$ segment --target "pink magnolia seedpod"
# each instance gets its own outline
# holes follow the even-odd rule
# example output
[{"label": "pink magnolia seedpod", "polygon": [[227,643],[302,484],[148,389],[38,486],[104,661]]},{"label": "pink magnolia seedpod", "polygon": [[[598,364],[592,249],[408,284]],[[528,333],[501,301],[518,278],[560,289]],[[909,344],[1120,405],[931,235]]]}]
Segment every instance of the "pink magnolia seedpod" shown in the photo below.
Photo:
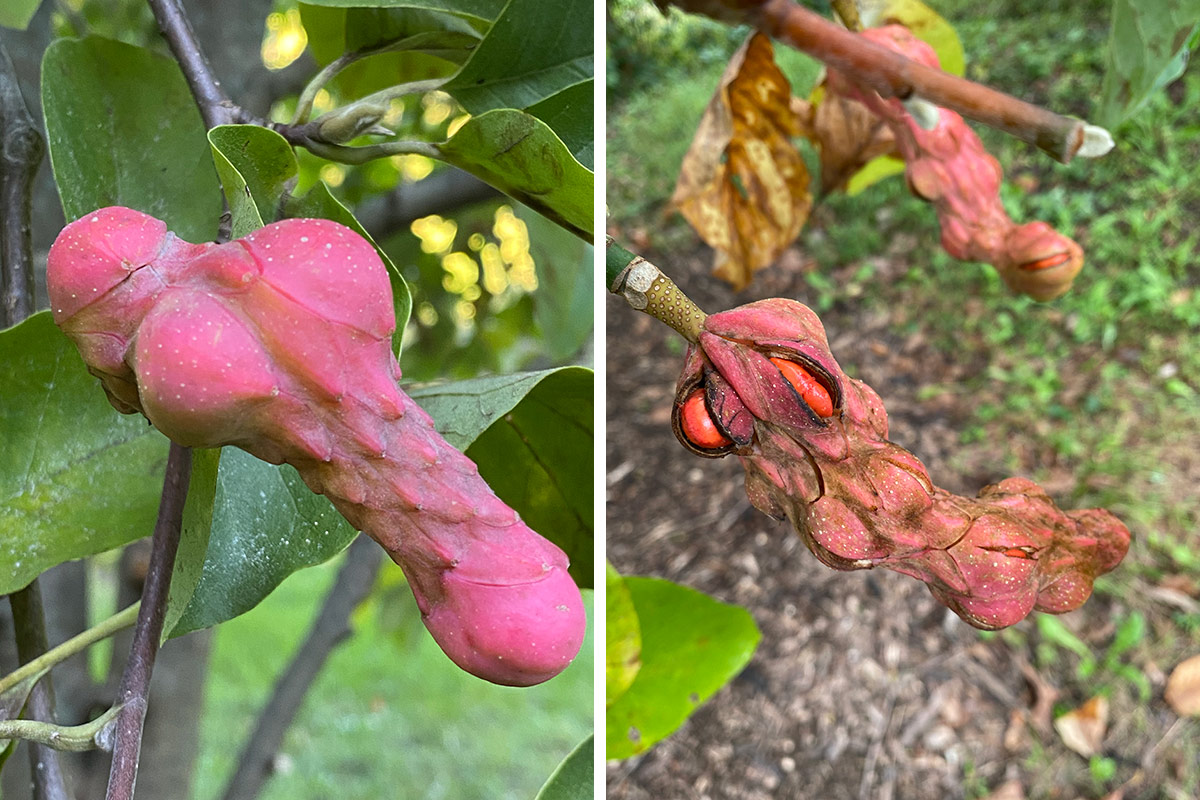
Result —
[{"label": "pink magnolia seedpod", "polygon": [[[776,297],[707,316],[695,344],[689,348],[675,397],[675,430],[685,447],[703,456],[738,455],[745,469],[747,496],[758,509],[778,519],[787,518],[812,552],[827,566],[844,570],[884,567],[925,581],[935,597],[977,628],[994,629],[1014,624],[1034,610],[1059,614],[1079,607],[1089,598],[1094,578],[1115,568],[1129,548],[1129,532],[1115,516],[1101,508],[1062,512],[1035,482],[1013,477],[982,489],[976,498],[961,497],[934,486],[918,458],[888,440],[887,413],[872,388],[846,375],[830,353],[823,326],[809,307]],[[708,399],[700,405],[713,429],[706,440],[729,442],[721,449],[706,449],[687,433],[696,429],[695,397]]]},{"label": "pink magnolia seedpod", "polygon": [[[889,127],[906,165],[905,175],[912,193],[934,205],[941,223],[943,248],[955,259],[991,262],[1011,289],[1043,302],[1066,293],[1083,265],[1083,252],[1078,244],[1041,221],[1019,226],[1006,214],[999,195],[1002,173],[1000,165],[960,115],[947,109],[937,109],[937,124],[927,131],[911,116],[898,98],[884,99],[835,70],[829,70],[828,90],[863,104]],[[900,24],[865,30],[861,35],[914,61],[936,68],[940,66],[934,49]]]},{"label": "pink magnolia seedpod", "polygon": [[542,682],[559,673],[577,655],[587,625],[579,590],[568,574],[565,553],[525,525],[486,485],[474,464],[440,437],[428,415],[397,387],[400,371],[389,341],[395,326],[390,284],[384,265],[369,242],[343,225],[320,219],[284,219],[227,244],[191,244],[174,237],[162,222],[130,208],[101,209],[67,225],[49,251],[48,286],[55,321],[74,342],[118,411],[143,414],[166,435],[186,447],[238,446],[271,463],[291,463],[314,492],[325,494],[348,521],[380,543],[407,576],[428,629],[447,655],[464,670],[495,683],[524,686]]}]

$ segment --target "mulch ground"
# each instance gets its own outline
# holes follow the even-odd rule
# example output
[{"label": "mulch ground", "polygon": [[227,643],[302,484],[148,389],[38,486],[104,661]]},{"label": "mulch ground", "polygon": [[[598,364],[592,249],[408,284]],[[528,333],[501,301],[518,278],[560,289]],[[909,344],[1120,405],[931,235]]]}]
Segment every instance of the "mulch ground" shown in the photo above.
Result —
[{"label": "mulch ground", "polygon": [[[1033,749],[1058,745],[1049,721],[1054,682],[1030,668],[1029,655],[997,639],[986,641],[933,599],[922,583],[887,571],[835,572],[819,564],[785,522],[776,523],[750,506],[743,489],[743,471],[735,458],[710,460],[694,457],[676,442],[669,425],[674,383],[682,364],[681,340],[669,329],[610,295],[607,312],[607,554],[620,572],[670,579],[750,610],[764,636],[748,668],[692,716],[681,730],[643,755],[608,765],[608,795],[614,800],[809,798],[976,798],[998,789],[1045,797],[1087,797],[1087,761],[1059,747],[1035,762],[1052,774],[1030,775],[1023,766]],[[964,400],[949,393],[922,391],[981,369],[983,365],[958,362],[931,347],[919,331],[902,337],[892,331],[890,314],[847,303],[822,314],[833,352],[848,372],[874,387],[888,407],[892,440],[918,454],[939,486],[967,495],[1004,476],[1003,466],[989,461],[988,447],[976,445],[964,454],[960,439]],[[774,268],[759,275],[750,289],[736,295],[709,275],[710,251],[663,253],[644,251],[706,310],[715,311],[773,295],[805,300],[808,290],[798,269]],[[1111,624],[1105,598],[1094,598],[1071,622],[1082,631]],[[888,280],[904,266],[879,264],[876,280]],[[1124,799],[1159,795],[1127,792]]]}]

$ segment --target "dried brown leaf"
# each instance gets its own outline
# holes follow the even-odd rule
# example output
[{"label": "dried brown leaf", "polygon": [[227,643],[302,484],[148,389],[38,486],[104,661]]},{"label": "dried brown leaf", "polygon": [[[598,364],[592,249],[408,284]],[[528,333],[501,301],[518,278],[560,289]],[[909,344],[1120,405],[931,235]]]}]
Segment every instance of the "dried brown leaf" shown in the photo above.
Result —
[{"label": "dried brown leaf", "polygon": [[1185,660],[1176,666],[1168,679],[1165,694],[1165,700],[1174,712],[1182,716],[1200,715],[1200,655],[1195,655]]},{"label": "dried brown leaf", "polygon": [[1070,749],[1087,759],[1099,751],[1106,732],[1108,712],[1108,703],[1106,698],[1098,695],[1072,711],[1054,720],[1054,726],[1064,744]]},{"label": "dried brown leaf", "polygon": [[800,118],[804,135],[815,143],[820,156],[822,193],[845,189],[850,178],[874,158],[884,155],[898,155],[895,138],[889,126],[858,102],[840,95],[826,92],[823,81],[813,92],[811,102],[794,104],[805,114]]},{"label": "dried brown leaf", "polygon": [[800,124],[792,110],[790,84],[774,62],[770,39],[756,33],[734,54],[702,119],[681,168],[672,202],[699,234],[717,252],[714,273],[740,289],[746,287],[755,272],[771,264],[798,235],[807,218],[812,204],[807,168],[791,140],[800,135]]}]

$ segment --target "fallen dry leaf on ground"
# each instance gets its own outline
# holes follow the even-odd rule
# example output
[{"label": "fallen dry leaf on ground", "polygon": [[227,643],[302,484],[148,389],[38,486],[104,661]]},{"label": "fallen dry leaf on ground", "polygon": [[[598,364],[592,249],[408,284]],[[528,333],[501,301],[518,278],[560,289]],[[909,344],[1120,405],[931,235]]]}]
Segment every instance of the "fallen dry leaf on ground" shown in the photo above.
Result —
[{"label": "fallen dry leaf on ground", "polygon": [[1174,712],[1182,716],[1200,715],[1200,655],[1195,655],[1177,665],[1168,679],[1165,695],[1165,700]]},{"label": "fallen dry leaf on ground", "polygon": [[1072,711],[1054,720],[1054,726],[1064,744],[1070,749],[1088,759],[1099,751],[1106,733],[1108,712],[1108,702],[1106,698],[1098,695]]}]

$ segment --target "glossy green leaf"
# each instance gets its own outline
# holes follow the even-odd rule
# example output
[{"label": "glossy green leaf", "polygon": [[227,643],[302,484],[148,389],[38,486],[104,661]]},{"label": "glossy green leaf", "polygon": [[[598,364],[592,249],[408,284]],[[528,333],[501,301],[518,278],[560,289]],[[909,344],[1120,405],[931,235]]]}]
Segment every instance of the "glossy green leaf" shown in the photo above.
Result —
[{"label": "glossy green leaf", "polygon": [[389,42],[395,42],[404,49],[425,52],[459,63],[464,62],[478,45],[481,35],[466,19],[449,14],[417,8],[356,8],[346,10],[344,41],[344,50],[348,52],[367,49]]},{"label": "glossy green leaf", "polygon": [[191,599],[203,573],[211,533],[222,448],[210,448],[193,450],[189,487],[182,518],[181,535],[171,580],[163,630],[165,639],[175,627]]},{"label": "glossy green leaf", "polygon": [[388,269],[397,321],[393,342],[394,349],[399,353],[403,331],[409,317],[412,303],[410,291],[391,259],[375,242],[349,210],[331,194],[325,184],[319,183],[300,198],[292,197],[291,190],[299,170],[294,152],[283,137],[271,130],[253,125],[229,125],[215,127],[209,134],[214,157],[222,165],[219,170],[234,217],[234,232],[237,237],[256,229],[255,220],[267,223],[287,217],[312,217],[330,219],[351,228],[370,241]]},{"label": "glossy green leaf", "polygon": [[25,30],[41,3],[41,0],[5,0],[0,5],[0,26],[21,30]]},{"label": "glossy green leaf", "polygon": [[605,618],[606,640],[606,705],[610,705],[628,690],[641,667],[641,651],[642,645],[640,625],[630,592],[623,579],[611,564],[606,562],[606,614]]},{"label": "glossy green leaf", "polygon": [[98,381],[87,372],[73,344],[55,326],[48,312],[41,312],[0,334],[0,429],[4,446],[0,447],[0,594],[15,591],[55,564],[115,548],[153,532],[169,443],[141,417],[120,415],[109,404]]},{"label": "glossy green leaf", "polygon": [[526,109],[570,87],[593,78],[593,6],[590,0],[510,0],[483,40],[460,71],[443,88],[474,115],[500,108]]},{"label": "glossy green leaf", "polygon": [[[252,125],[223,125],[209,130],[208,137],[233,216],[235,238],[283,217],[284,201],[289,198],[298,170],[295,154],[281,135],[269,129]],[[241,234],[238,227],[245,228],[256,219],[260,222]]]},{"label": "glossy green leaf", "polygon": [[529,526],[562,548],[571,562],[570,573],[581,587],[588,588],[592,585],[593,517],[592,455],[593,451],[593,371],[580,367],[568,367],[557,370],[482,378],[413,389],[409,394],[432,416],[439,431],[454,447],[468,446],[465,453],[477,463],[483,477],[501,499],[515,509]]},{"label": "glossy green leaf", "polygon": [[292,572],[327,561],[344,549],[357,534],[324,497],[312,493],[292,467],[270,465],[237,448],[222,447],[212,510],[211,533],[198,580],[185,607],[171,611],[176,621],[167,634],[172,637],[223,622],[252,609]]},{"label": "glossy green leaf", "polygon": [[593,237],[593,197],[594,175],[573,157],[559,138],[545,123],[529,114],[511,109],[497,109],[472,118],[446,142],[438,145],[444,159],[504,192],[590,242]]},{"label": "glossy green leaf", "polygon": [[141,48],[101,38],[57,39],[47,48],[42,65],[42,99],[50,158],[66,218],[70,221],[101,207],[120,205],[138,209],[165,221],[170,229],[187,241],[200,242],[214,239],[223,205],[203,122],[176,62]]},{"label": "glossy green leaf", "polygon": [[594,103],[594,80],[589,80],[566,89],[526,109],[528,113],[543,120],[560,138],[579,162],[589,169],[593,169],[594,153],[593,107]]},{"label": "glossy green leaf", "polygon": [[591,800],[594,796],[594,735],[588,735],[561,763],[536,795],[535,800]]},{"label": "glossy green leaf", "polygon": [[374,8],[414,8],[448,12],[493,21],[499,14],[504,5],[504,0],[305,0],[306,4],[335,8],[369,7]]},{"label": "glossy green leaf", "polygon": [[[337,97],[350,99],[359,98],[401,82],[449,77],[457,70],[468,54],[460,51],[449,53],[443,50],[444,58],[419,52],[407,51],[386,52],[358,60],[341,70],[327,86]],[[349,21],[364,9],[325,7],[301,3],[300,8],[302,22],[307,32],[309,49],[317,63],[324,66],[353,48],[347,40],[365,41],[369,34],[366,28],[355,30],[359,23]],[[476,20],[476,25],[486,25],[484,21]]]},{"label": "glossy green leaf", "polygon": [[593,248],[559,226],[519,205],[514,211],[526,224],[529,231],[530,247],[537,269],[538,286],[533,295],[533,309],[534,317],[550,357],[558,363],[569,363],[592,336],[593,330],[594,283]]},{"label": "glossy green leaf", "polygon": [[659,579],[625,577],[625,583],[630,592],[641,627],[642,643],[642,666],[629,689],[606,710],[606,758],[623,758],[642,752],[677,729],[687,717],[747,664],[761,636],[747,610],[720,602],[689,588]]},{"label": "glossy green leaf", "polygon": [[1097,119],[1103,126],[1112,127],[1135,113],[1149,98],[1183,73],[1190,53],[1200,42],[1200,0],[1164,0],[1160,2],[1136,2],[1132,0],[1113,0],[1110,40],[1106,56],[1106,69]]}]

